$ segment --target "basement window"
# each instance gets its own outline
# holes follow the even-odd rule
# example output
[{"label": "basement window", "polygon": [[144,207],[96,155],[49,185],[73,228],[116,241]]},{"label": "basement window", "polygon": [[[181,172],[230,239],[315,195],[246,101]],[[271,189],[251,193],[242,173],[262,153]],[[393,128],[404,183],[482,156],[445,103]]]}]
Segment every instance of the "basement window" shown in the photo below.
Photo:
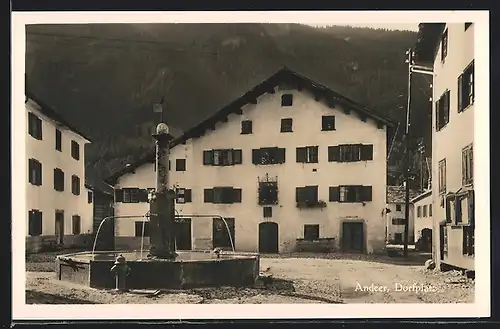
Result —
[{"label": "basement window", "polygon": [[320,239],[319,238],[319,225],[313,225],[307,224],[309,225],[304,225],[304,240],[311,241]]}]

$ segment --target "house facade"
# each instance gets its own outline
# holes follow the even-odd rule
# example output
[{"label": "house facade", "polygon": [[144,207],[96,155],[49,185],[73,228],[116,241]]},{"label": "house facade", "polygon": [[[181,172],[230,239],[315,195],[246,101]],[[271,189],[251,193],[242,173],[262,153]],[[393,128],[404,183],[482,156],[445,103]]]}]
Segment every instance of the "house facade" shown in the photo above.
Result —
[{"label": "house facade", "polygon": [[28,125],[27,151],[26,155],[28,171],[28,175],[26,195],[27,201],[26,252],[35,252],[40,250],[43,244],[47,243],[68,246],[78,243],[84,233],[90,233],[92,229],[92,206],[88,204],[84,183],[85,177],[84,173],[85,161],[84,146],[91,141],[65,121],[60,115],[38,100],[27,92],[25,105]]},{"label": "house facade", "polygon": [[[386,244],[391,245],[400,245],[404,244],[405,216],[406,201],[405,197],[406,193],[405,186],[387,186],[387,205],[385,210],[386,218]],[[415,214],[414,213],[414,205],[410,201],[409,206],[409,215],[408,238],[408,244],[414,244],[415,240],[414,221]],[[410,200],[416,196],[417,192],[412,189],[410,192]]]},{"label": "house facade", "polygon": [[432,247],[433,212],[432,195],[432,190],[427,190],[421,194],[411,200],[414,208],[414,225],[415,239],[416,245],[419,244],[418,249],[426,251],[431,251]]},{"label": "house facade", "polygon": [[[291,70],[284,68],[171,143],[169,180],[177,189],[176,213],[183,219],[177,222],[177,249],[191,249],[230,248],[233,242],[237,251],[257,251],[265,253],[293,251],[299,241],[327,241],[338,250],[369,253],[383,250],[385,223],[382,213],[386,203],[387,150],[388,132],[394,125],[390,120]],[[155,187],[155,174],[154,154],[136,163],[128,166],[106,181],[115,186],[115,231],[117,248],[135,248],[141,244],[148,245],[148,225],[143,216],[148,212],[147,190]],[[134,215],[136,219],[119,219],[123,216]]]},{"label": "house facade", "polygon": [[431,68],[433,72],[432,141],[432,172],[433,244],[433,255],[438,267],[452,267],[469,270],[474,270],[474,179],[473,159],[474,121],[474,23],[447,23],[445,24],[420,24],[420,31],[415,53],[417,64]]}]

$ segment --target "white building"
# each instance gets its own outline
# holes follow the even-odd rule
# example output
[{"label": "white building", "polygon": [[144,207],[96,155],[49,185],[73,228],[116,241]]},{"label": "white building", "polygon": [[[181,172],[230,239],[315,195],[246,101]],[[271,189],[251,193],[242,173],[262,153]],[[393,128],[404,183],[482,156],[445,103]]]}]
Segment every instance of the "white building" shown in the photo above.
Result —
[{"label": "white building", "polygon": [[432,202],[434,226],[433,231],[433,255],[439,267],[451,267],[474,270],[474,196],[473,189],[474,95],[474,23],[455,23],[435,24],[420,24],[419,38],[415,48],[415,61],[417,65],[426,66],[433,71],[432,150]]},{"label": "white building", "polygon": [[90,140],[64,120],[60,115],[38,100],[27,92],[25,106],[27,112],[28,124],[27,152],[26,156],[28,163],[27,202],[26,251],[39,251],[43,244],[53,243],[66,246],[77,244],[84,233],[90,233],[92,229],[92,204],[89,204],[85,187],[84,166],[85,168],[84,147]]},{"label": "white building", "polygon": [[433,222],[432,191],[428,190],[421,194],[411,200],[414,208],[414,223],[415,241],[417,245],[419,240],[423,245],[419,248],[427,251],[431,251],[432,235]]},{"label": "white building", "polygon": [[[404,244],[405,214],[406,201],[405,196],[405,186],[387,186],[387,204],[385,212],[386,214],[386,243],[390,245],[400,245]],[[414,227],[414,205],[410,201],[409,208],[409,219],[408,242],[410,244],[414,244],[415,240]],[[416,196],[417,192],[413,190],[410,190],[410,200]]]},{"label": "white building", "polygon": [[[177,247],[181,249],[207,249],[215,247],[231,247],[225,226],[215,215],[226,218],[237,251],[281,252],[293,250],[300,242],[334,245],[339,250],[370,253],[384,248],[385,219],[382,213],[386,203],[386,192],[388,129],[394,126],[390,120],[319,84],[288,69],[284,68],[172,142],[170,181],[182,191],[176,206],[178,213],[189,218],[178,224]],[[155,186],[154,154],[131,165],[106,180],[115,188],[115,215],[144,215],[148,212],[147,190]],[[116,248],[137,248],[140,244],[143,218],[134,219],[116,219]]]}]

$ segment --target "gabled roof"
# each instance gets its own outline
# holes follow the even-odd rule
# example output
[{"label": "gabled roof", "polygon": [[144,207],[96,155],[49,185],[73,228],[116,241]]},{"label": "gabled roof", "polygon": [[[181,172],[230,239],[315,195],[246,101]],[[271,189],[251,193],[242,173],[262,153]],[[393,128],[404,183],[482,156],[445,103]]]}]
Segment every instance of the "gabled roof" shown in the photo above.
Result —
[{"label": "gabled roof", "polygon": [[25,96],[35,102],[40,107],[39,112],[51,119],[65,126],[69,129],[82,137],[90,142],[91,140],[71,124],[58,113],[30,92],[26,90]]},{"label": "gabled roof", "polygon": [[[405,203],[405,192],[406,194],[405,186],[387,186],[387,201],[386,199],[387,204],[400,204]],[[409,199],[411,200],[417,196],[418,196],[418,191],[410,189],[410,197]]]},{"label": "gabled roof", "polygon": [[[227,122],[227,117],[231,114],[241,114],[244,106],[251,103],[257,104],[257,98],[266,93],[275,93],[274,89],[278,84],[285,83],[294,84],[298,90],[306,89],[312,93],[317,101],[324,100],[333,109],[337,103],[341,105],[348,110],[352,110],[358,114],[362,118],[371,118],[379,124],[393,128],[397,124],[389,118],[334,91],[329,88],[310,79],[286,67],[285,66],[264,81],[218,111],[213,115],[187,131],[181,136],[173,140],[170,147],[183,143],[192,138],[198,138],[204,135],[207,130],[213,129],[218,122]],[[110,184],[114,184],[119,177],[126,173],[131,172],[141,165],[154,162],[155,154],[152,152],[134,163],[131,164],[107,178],[105,181]]]},{"label": "gabled roof", "polygon": [[412,203],[415,203],[431,195],[432,194],[432,190],[427,190],[409,201]]},{"label": "gabled roof", "polygon": [[414,60],[417,65],[420,65],[432,67],[434,63],[435,56],[436,56],[441,37],[442,34],[446,25],[445,23],[420,23],[419,26],[419,31],[417,35],[417,41],[414,47],[415,55]]}]

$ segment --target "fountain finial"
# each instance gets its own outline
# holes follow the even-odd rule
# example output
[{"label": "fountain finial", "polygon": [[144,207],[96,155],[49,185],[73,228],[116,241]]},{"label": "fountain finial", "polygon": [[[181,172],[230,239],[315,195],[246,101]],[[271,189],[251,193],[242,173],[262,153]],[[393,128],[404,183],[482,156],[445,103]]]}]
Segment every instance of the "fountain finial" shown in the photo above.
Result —
[{"label": "fountain finial", "polygon": [[165,123],[159,123],[156,128],[156,133],[159,135],[165,134],[165,135],[169,133],[169,128],[167,124]]}]

